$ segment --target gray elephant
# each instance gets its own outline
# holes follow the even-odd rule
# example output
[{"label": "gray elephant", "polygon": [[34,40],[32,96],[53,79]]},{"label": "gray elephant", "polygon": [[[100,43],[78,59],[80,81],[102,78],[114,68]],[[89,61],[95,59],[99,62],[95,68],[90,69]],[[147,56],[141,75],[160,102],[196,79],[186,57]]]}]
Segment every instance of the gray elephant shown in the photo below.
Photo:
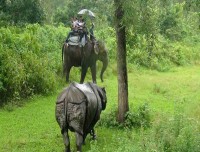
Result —
[{"label": "gray elephant", "polygon": [[66,81],[69,82],[69,74],[72,67],[81,67],[81,76],[80,83],[83,83],[87,72],[88,67],[90,67],[92,76],[92,79],[93,83],[96,83],[96,61],[99,60],[103,63],[103,64],[100,75],[101,80],[103,83],[103,74],[105,71],[108,65],[108,57],[107,50],[105,47],[104,43],[101,41],[92,41],[88,39],[88,42],[83,46],[81,47],[77,44],[79,43],[73,43],[68,45],[65,43],[62,48],[62,60],[64,60],[63,65],[63,72],[66,76]]},{"label": "gray elephant", "polygon": [[65,150],[66,152],[70,152],[70,142],[68,134],[68,130],[75,132],[76,136],[76,139],[77,151],[81,151],[82,144],[84,143],[85,139],[89,132],[92,136],[94,140],[95,138],[94,127],[96,123],[100,118],[100,114],[103,109],[104,111],[106,107],[107,99],[105,89],[97,86],[96,84],[92,83],[87,83],[81,84],[77,83],[73,82],[75,83],[71,83],[69,87],[65,88],[58,97],[57,99],[56,106],[56,119],[61,129],[61,133],[62,133],[65,146]]}]

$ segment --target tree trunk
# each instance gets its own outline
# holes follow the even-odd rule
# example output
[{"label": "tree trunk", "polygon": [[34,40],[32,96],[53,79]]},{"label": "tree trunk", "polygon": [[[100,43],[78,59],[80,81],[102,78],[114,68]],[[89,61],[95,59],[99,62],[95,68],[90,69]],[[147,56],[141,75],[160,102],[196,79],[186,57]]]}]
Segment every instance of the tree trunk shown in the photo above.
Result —
[{"label": "tree trunk", "polygon": [[122,21],[124,13],[122,6],[122,0],[114,0],[115,6],[116,6],[115,15],[116,22],[115,23],[116,27],[117,45],[117,61],[118,79],[118,109],[117,120],[119,123],[123,123],[125,120],[125,115],[128,110],[129,110],[128,101],[128,87],[127,74],[126,55],[126,39],[125,26],[123,25],[123,21]]}]

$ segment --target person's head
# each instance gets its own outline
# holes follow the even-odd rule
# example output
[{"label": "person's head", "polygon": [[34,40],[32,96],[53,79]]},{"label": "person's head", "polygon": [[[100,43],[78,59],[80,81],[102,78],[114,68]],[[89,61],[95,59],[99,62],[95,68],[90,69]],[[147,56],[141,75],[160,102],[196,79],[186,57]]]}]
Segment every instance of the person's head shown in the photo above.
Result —
[{"label": "person's head", "polygon": [[76,17],[74,16],[70,19],[73,21],[75,21]]},{"label": "person's head", "polygon": [[79,18],[79,21],[82,21],[83,19],[83,17],[81,15]]}]

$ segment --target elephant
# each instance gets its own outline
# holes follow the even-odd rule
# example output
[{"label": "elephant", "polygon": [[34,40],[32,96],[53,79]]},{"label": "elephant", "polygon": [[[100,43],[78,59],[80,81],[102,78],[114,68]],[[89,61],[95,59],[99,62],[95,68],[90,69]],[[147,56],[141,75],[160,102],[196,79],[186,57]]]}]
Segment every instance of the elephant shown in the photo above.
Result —
[{"label": "elephant", "polygon": [[69,138],[68,131],[75,132],[76,138],[76,143],[77,151],[81,151],[82,147],[82,144],[85,143],[86,136],[90,133],[92,136],[94,140],[96,136],[94,132],[94,127],[96,123],[100,118],[101,111],[106,109],[107,100],[105,88],[102,88],[91,82],[81,84],[74,82],[64,89],[63,90],[58,97],[56,103],[55,113],[57,122],[60,126],[61,132],[65,146],[65,152],[70,152],[70,142]]},{"label": "elephant", "polygon": [[83,46],[82,47],[78,45],[68,45],[65,43],[63,44],[62,51],[62,62],[64,59],[63,66],[63,74],[66,75],[66,81],[69,82],[69,74],[72,67],[81,67],[81,76],[80,83],[83,83],[87,72],[88,67],[90,67],[92,76],[92,79],[93,83],[96,83],[96,61],[99,60],[103,63],[102,70],[101,68],[100,78],[103,83],[103,74],[105,71],[108,65],[108,55],[107,50],[103,42],[101,41],[92,41],[89,39],[88,38],[88,42]]}]

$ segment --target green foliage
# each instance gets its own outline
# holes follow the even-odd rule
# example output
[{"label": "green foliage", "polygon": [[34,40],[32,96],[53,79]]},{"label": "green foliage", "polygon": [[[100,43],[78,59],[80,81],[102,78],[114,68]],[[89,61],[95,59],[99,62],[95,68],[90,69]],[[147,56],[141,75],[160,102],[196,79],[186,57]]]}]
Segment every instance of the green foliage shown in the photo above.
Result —
[{"label": "green foliage", "polygon": [[[1,100],[9,100],[9,98],[15,98],[26,97],[33,94],[51,92],[56,77],[62,73],[61,52],[62,44],[69,30],[62,25],[58,25],[58,27],[48,26],[50,25],[42,26],[36,24],[34,25],[27,25],[26,27],[22,28],[12,26],[0,29],[0,41],[2,42],[0,45],[1,56],[0,65],[1,72],[0,79],[0,87],[2,98]],[[199,50],[200,47],[198,33],[192,37],[187,37],[180,41],[174,41],[168,40],[160,34],[153,38],[154,43],[151,54],[147,51],[148,41],[146,36],[141,34],[136,34],[133,32],[128,34],[127,53],[127,60],[130,66],[134,65],[148,67],[146,68],[156,69],[160,71],[166,71],[175,66],[181,66],[193,63],[198,63],[200,55]],[[115,29],[109,27],[94,30],[96,38],[104,41],[108,50],[111,70],[109,72],[116,74],[116,46]],[[79,82],[80,69],[74,70],[72,68],[72,77]],[[48,85],[48,79],[51,79]],[[105,76],[111,75],[107,73]],[[44,69],[40,67],[45,67]]]},{"label": "green foliage", "polygon": [[[57,0],[42,0],[42,3],[40,3],[41,6],[44,10],[46,18],[45,19],[45,23],[51,24],[55,22],[58,22],[59,24],[60,20],[59,19],[67,16],[66,12],[67,10],[66,6],[67,6],[69,1]],[[63,10],[63,14],[62,15],[59,13],[57,13],[61,10]],[[64,23],[68,20],[63,20],[64,22],[62,23]],[[58,16],[59,15],[58,14],[62,16],[62,17]],[[58,17],[58,20],[57,18]]]},{"label": "green foliage", "polygon": [[[53,0],[47,0],[41,6],[39,1],[14,1],[2,0],[0,3],[0,25],[5,25],[9,27],[0,29],[0,48],[1,56],[0,67],[1,71],[0,78],[0,89],[3,96],[8,96],[5,92],[12,92],[9,98],[25,97],[40,92],[49,92],[48,89],[44,91],[45,86],[49,88],[52,84],[47,84],[47,76],[51,73],[60,75],[62,70],[61,55],[61,50],[62,44],[69,30],[57,22],[63,22],[69,24],[68,18],[77,13],[81,9],[86,7],[96,13],[95,26],[95,37],[104,41],[108,50],[111,70],[108,72],[117,74],[116,67],[116,37],[114,28],[107,26],[111,25],[113,12],[113,1],[107,0],[95,2],[83,1],[75,3],[75,1],[64,2],[60,0],[58,4]],[[148,0],[132,1],[126,0],[124,3],[125,15],[124,22],[126,26],[127,60],[129,65],[141,66],[160,71],[166,71],[170,69],[174,66],[182,66],[190,64],[199,63],[200,52],[199,25],[199,12],[198,8],[199,4],[196,0],[190,1],[178,1],[174,0],[166,1],[165,0],[159,1]],[[8,26],[8,20],[14,23],[20,24],[26,22],[32,23],[32,19],[38,22],[42,21],[40,15],[44,17],[43,7],[49,14],[49,23],[54,18],[58,28],[47,25],[42,27],[38,25],[27,25],[21,28],[12,26]],[[79,79],[79,68],[71,75],[78,81]],[[44,69],[45,77],[40,68],[43,66],[47,67]],[[56,75],[48,78],[53,82]],[[21,9],[20,13],[15,14],[17,9]],[[32,13],[35,8],[38,13]],[[36,82],[36,79],[41,81],[41,83]],[[36,87],[42,88],[36,91]],[[17,90],[25,90],[23,91],[15,91]],[[30,15],[36,15],[35,17]],[[32,68],[29,68],[30,64]],[[44,78],[44,80],[39,79]],[[56,8],[57,12],[55,13]]]},{"label": "green foliage", "polygon": [[113,109],[103,117],[102,118],[99,123],[100,126],[109,127],[127,128],[128,129],[135,128],[139,128],[143,127],[146,128],[150,127],[151,120],[150,115],[150,110],[148,105],[146,104],[142,104],[144,105],[139,106],[137,110],[132,112],[130,111],[126,113],[125,119],[125,123],[123,124],[119,124],[116,120],[116,110]]},{"label": "green foliage", "polygon": [[182,114],[180,113],[176,113],[172,119],[166,118],[164,117],[160,119],[155,123],[154,122],[153,130],[148,134],[142,137],[144,142],[142,148],[143,151],[148,151],[152,149],[152,148],[156,151],[176,152],[178,151],[183,152],[181,151],[188,152],[198,152],[199,150],[200,139],[198,126],[200,126],[198,122],[192,119],[186,117]]},{"label": "green foliage", "polygon": [[98,41],[99,40],[103,40],[105,43],[107,50],[108,50],[109,60],[114,61],[116,60],[116,43],[115,30],[113,28],[109,27],[105,28],[105,27],[102,29],[96,29],[94,30],[94,34]]},{"label": "green foliage", "polygon": [[[198,152],[200,143],[199,133],[200,127],[200,105],[199,101],[200,97],[200,77],[199,66],[190,66],[186,67],[176,67],[169,71],[165,72],[159,72],[155,70],[138,69],[134,68],[131,72],[129,70],[129,100],[130,110],[133,115],[138,114],[139,107],[147,106],[146,110],[150,109],[150,127],[145,128],[143,127],[129,129],[120,127],[116,124],[115,126],[111,126],[100,123],[101,122],[113,124],[115,120],[115,113],[117,106],[117,80],[116,75],[110,74],[102,84],[99,80],[98,85],[106,87],[108,102],[105,111],[102,111],[99,125],[95,126],[95,131],[98,139],[92,142],[89,134],[86,139],[86,143],[83,147],[83,151],[108,152],[112,151],[121,152],[156,152],[169,152]],[[27,151],[35,151],[39,152],[50,151],[64,151],[64,146],[62,136],[60,132],[60,129],[55,119],[55,101],[58,94],[62,89],[60,88],[55,94],[48,96],[35,96],[32,100],[27,100],[25,105],[12,109],[13,107],[9,105],[6,109],[0,108],[0,136],[0,148],[2,152],[6,152],[15,150],[16,152]],[[74,133],[69,132],[72,151],[76,151],[76,145]],[[148,107],[144,102],[144,101],[148,103]],[[114,121],[111,123],[107,120]],[[109,119],[110,116],[114,119]]]},{"label": "green foliage", "polygon": [[191,44],[196,43],[191,41],[196,41],[195,39],[191,40],[184,39],[185,42],[175,42],[168,40],[166,40],[163,36],[159,35],[157,37],[152,48],[152,51],[150,55],[148,51],[147,53],[147,49],[148,43],[146,37],[143,35],[138,35],[135,39],[135,43],[132,45],[127,44],[127,55],[128,55],[127,59],[129,63],[131,63],[153,69],[156,69],[160,71],[165,71],[170,69],[171,67],[176,66],[181,66],[193,63],[197,61],[200,56],[199,50],[200,46],[199,44],[193,45]]},{"label": "green foliage", "polygon": [[67,25],[68,25],[69,28],[71,25],[71,21],[66,14],[67,14],[67,10],[66,9],[58,8],[55,12],[53,18],[53,22],[56,23],[63,23]]},{"label": "green foliage", "polygon": [[[95,22],[100,26],[102,25],[102,21],[104,23],[103,26],[107,25],[107,24],[111,25],[113,18],[112,20],[113,12],[113,6],[112,8],[113,1],[111,0],[93,1],[88,1],[70,0],[66,2],[64,3],[66,4],[59,6],[64,2],[60,2],[56,5],[60,5],[56,8],[53,14],[53,22],[55,23],[59,23],[61,22],[68,25],[72,17],[77,16],[79,15],[77,13],[82,9],[88,9],[94,12],[95,16],[96,16],[94,22]],[[88,16],[86,14],[85,17],[88,20],[90,20]],[[55,2],[54,0],[50,0],[50,1]],[[50,6],[52,7],[56,6],[54,5]]]},{"label": "green foliage", "polygon": [[138,107],[138,108],[137,112],[129,112],[126,114],[125,127],[130,128],[135,127],[139,128],[142,127],[147,128],[151,126],[151,122],[150,111],[149,107],[147,103],[146,103],[142,105]]},{"label": "green foliage", "polygon": [[0,30],[0,40],[2,43],[0,46],[0,93],[1,97],[0,102],[1,103],[11,100],[17,100],[28,97],[34,94],[46,94],[54,91],[58,83],[57,80],[57,74],[60,75],[62,66],[61,59],[61,47],[65,36],[63,33],[64,30],[68,30],[60,26],[61,27],[56,28],[51,26],[45,26],[43,27],[36,24],[34,25],[28,25],[23,28],[14,27],[2,28]]},{"label": "green foliage", "polygon": [[[45,14],[43,9],[40,4],[40,1],[38,0],[3,0],[1,3],[0,11],[1,17],[3,13],[4,14],[3,16],[5,16],[2,18],[5,23],[10,24],[16,24],[33,23],[41,23],[43,22],[45,18]],[[3,25],[5,26],[7,24],[4,24],[1,22],[0,26]]]},{"label": "green foliage", "polygon": [[158,20],[158,21],[160,25],[160,30],[161,34],[162,34],[171,40],[180,40],[184,38],[186,36],[187,32],[184,28],[184,11],[183,13],[184,7],[184,3],[178,3],[172,6],[173,7],[168,7],[163,9],[161,14]]},{"label": "green foliage", "polygon": [[[158,1],[146,0],[132,1],[126,0],[123,4],[125,12],[124,23],[127,29],[127,53],[128,57],[127,59],[129,63],[133,63],[139,66],[144,66],[152,69],[156,69],[160,71],[164,71],[168,70],[173,66],[190,64],[196,62],[199,55],[199,44],[189,45],[196,41],[200,41],[199,37],[199,10],[197,10],[198,2],[194,1],[191,2],[187,1],[178,1],[174,0],[166,1]],[[189,7],[191,9],[185,9]]]}]

